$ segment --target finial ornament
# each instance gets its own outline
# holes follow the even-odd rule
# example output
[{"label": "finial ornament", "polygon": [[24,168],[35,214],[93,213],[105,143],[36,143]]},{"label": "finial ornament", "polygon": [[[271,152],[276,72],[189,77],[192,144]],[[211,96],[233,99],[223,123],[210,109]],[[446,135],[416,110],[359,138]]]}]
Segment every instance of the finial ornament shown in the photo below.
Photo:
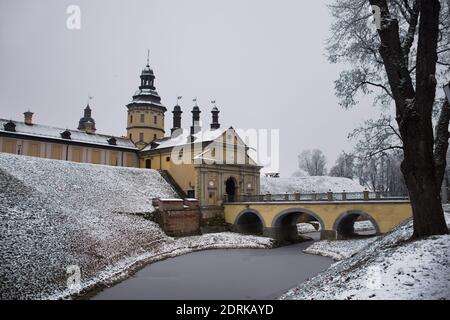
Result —
[{"label": "finial ornament", "polygon": [[195,102],[195,106],[197,106],[197,97],[196,97],[191,101]]},{"label": "finial ornament", "polygon": [[149,55],[150,51],[148,48],[147,57],[147,66],[149,66]]},{"label": "finial ornament", "polygon": [[182,98],[182,96],[177,96],[177,104],[178,106],[179,102]]}]

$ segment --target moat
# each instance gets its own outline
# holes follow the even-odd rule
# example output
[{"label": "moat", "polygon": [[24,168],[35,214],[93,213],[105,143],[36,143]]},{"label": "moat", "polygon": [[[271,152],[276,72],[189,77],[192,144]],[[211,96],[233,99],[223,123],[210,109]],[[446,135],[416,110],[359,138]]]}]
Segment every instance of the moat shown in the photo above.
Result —
[{"label": "moat", "polygon": [[291,288],[326,269],[332,264],[333,260],[324,257],[306,254],[301,251],[312,243],[308,242],[272,249],[231,249],[209,250],[191,253],[151,264],[145,267],[126,280],[102,291],[91,299],[255,299],[275,299]]}]

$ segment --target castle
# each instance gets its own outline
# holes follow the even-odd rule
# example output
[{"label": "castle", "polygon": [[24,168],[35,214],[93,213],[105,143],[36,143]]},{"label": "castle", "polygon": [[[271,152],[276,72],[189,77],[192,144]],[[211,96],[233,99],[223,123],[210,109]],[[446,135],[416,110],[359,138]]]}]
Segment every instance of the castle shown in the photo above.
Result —
[{"label": "castle", "polygon": [[106,165],[132,167],[160,170],[165,177],[170,180],[182,196],[198,199],[202,207],[212,209],[221,205],[224,195],[231,199],[237,195],[258,195],[260,190],[260,167],[248,154],[248,147],[232,127],[223,129],[219,122],[219,109],[214,106],[211,112],[212,120],[209,128],[202,128],[200,118],[201,111],[196,102],[192,110],[192,126],[188,129],[181,128],[182,108],[177,104],[173,109],[173,125],[168,135],[165,131],[165,115],[167,110],[155,88],[155,75],[148,62],[140,76],[140,86],[127,105],[127,136],[119,137],[96,133],[96,125],[89,102],[84,111],[84,115],[79,121],[77,130],[54,127],[33,123],[33,112],[28,111],[24,113],[24,121],[0,119],[0,151],[10,153],[61,160]]}]

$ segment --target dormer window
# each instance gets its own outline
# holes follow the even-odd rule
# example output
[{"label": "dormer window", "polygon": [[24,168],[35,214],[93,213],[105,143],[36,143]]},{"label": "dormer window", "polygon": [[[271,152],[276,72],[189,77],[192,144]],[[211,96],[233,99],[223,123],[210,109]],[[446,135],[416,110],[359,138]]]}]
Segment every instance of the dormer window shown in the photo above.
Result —
[{"label": "dormer window", "polygon": [[107,140],[109,145],[117,145],[117,139],[114,137],[112,137]]},{"label": "dormer window", "polygon": [[71,139],[71,132],[68,130],[63,131],[61,134],[60,134],[63,139]]},{"label": "dormer window", "polygon": [[4,124],[4,129],[5,131],[14,132],[16,131],[16,126],[14,122],[12,121],[10,121]]}]

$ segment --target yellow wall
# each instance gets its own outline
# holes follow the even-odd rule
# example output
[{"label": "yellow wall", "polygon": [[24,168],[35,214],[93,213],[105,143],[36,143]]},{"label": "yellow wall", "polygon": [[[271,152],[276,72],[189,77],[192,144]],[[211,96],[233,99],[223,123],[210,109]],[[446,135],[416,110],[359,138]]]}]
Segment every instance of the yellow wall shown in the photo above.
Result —
[{"label": "yellow wall", "polygon": [[332,230],[334,223],[338,217],[346,212],[355,210],[364,212],[370,215],[377,223],[382,233],[387,232],[404,221],[412,215],[412,210],[409,202],[403,201],[392,202],[386,201],[365,201],[363,202],[329,202],[331,203],[321,202],[293,203],[260,203],[256,204],[236,203],[225,204],[225,218],[228,223],[234,224],[237,217],[242,211],[251,209],[258,211],[265,221],[265,227],[272,227],[274,218],[282,211],[288,209],[305,209],[314,213],[323,220],[326,230]]},{"label": "yellow wall", "polygon": [[3,152],[38,157],[48,158],[58,160],[66,160],[85,163],[125,166],[132,167],[139,167],[138,157],[136,152],[131,151],[111,150],[86,146],[72,145],[68,145],[64,143],[60,143],[23,139],[4,137],[0,136],[0,151]]},{"label": "yellow wall", "polygon": [[[193,164],[176,164],[172,162],[171,152],[168,151],[163,153],[150,156],[145,156],[140,159],[140,167],[143,168],[147,167],[145,161],[150,158],[151,162],[151,169],[160,170],[165,170],[169,172],[175,180],[180,187],[185,191],[190,190],[190,189],[195,190],[196,180],[196,172],[195,168]],[[166,161],[168,157],[170,160]]]},{"label": "yellow wall", "polygon": [[[127,122],[127,137],[131,139],[137,146],[141,148],[155,139],[159,139],[164,137],[164,113],[157,108],[147,107],[130,107],[128,111]],[[140,136],[141,132],[143,135],[143,141],[140,141]],[[141,121],[141,114],[143,117],[143,121]],[[156,116],[156,122],[154,121]]]}]

